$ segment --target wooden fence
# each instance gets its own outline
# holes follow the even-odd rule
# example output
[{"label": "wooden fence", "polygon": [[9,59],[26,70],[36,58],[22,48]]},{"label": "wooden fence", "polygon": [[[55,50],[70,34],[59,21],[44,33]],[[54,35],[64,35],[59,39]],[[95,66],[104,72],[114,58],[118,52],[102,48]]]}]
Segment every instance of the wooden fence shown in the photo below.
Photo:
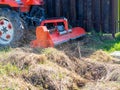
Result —
[{"label": "wooden fence", "polygon": [[115,29],[115,25],[116,27],[115,22],[116,16],[114,7],[116,6],[117,8],[117,0],[45,0],[45,8],[47,16],[48,17],[64,17],[68,18],[69,21],[71,25],[75,26],[79,26],[83,27],[88,31],[96,30],[94,31],[98,32],[113,33],[114,35]]}]

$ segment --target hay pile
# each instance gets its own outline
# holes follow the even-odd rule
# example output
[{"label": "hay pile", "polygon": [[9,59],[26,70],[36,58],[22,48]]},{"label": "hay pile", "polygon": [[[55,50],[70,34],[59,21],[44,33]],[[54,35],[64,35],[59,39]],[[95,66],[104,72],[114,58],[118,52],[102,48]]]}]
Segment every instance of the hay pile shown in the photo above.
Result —
[{"label": "hay pile", "polygon": [[23,79],[15,77],[8,76],[4,75],[5,76],[1,75],[3,76],[0,75],[0,90],[40,90],[31,84],[24,81]]},{"label": "hay pile", "polygon": [[[28,49],[20,48],[21,49],[16,49],[11,52],[11,53],[6,60],[6,57],[3,62],[3,59],[2,62],[4,65],[8,63],[9,63],[18,67],[22,73],[16,76],[17,75],[13,76],[16,77],[28,84],[33,85],[33,87],[38,88],[33,90],[41,89],[39,90],[86,90],[97,90],[98,84],[100,84],[99,89],[104,90],[111,90],[108,88],[106,89],[106,86],[111,86],[107,84],[115,83],[113,85],[113,87],[116,87],[117,85],[117,89],[116,88],[112,89],[114,90],[120,89],[120,86],[116,84],[116,82],[120,82],[120,65],[118,64],[104,63],[111,59],[110,57],[108,60],[109,54],[108,56],[105,54],[103,55],[107,56],[107,59],[103,60],[104,62],[102,62],[102,57],[98,58],[96,61],[92,60],[96,54],[93,54],[92,58],[85,58],[79,59],[75,57],[69,56],[66,55],[65,52],[61,51],[56,50],[58,49],[51,48],[36,50],[35,48],[34,50],[29,48]],[[101,51],[98,52],[101,56],[104,53]],[[105,82],[110,82],[108,83],[102,84]],[[31,89],[33,88],[31,87],[27,86]],[[97,87],[94,89],[93,88],[93,87]],[[10,78],[14,79],[13,77]]]},{"label": "hay pile", "polygon": [[[11,55],[5,60],[4,59],[4,64],[9,63],[13,64],[11,65],[15,65],[21,70],[28,70],[28,72],[24,73],[21,74],[22,79],[26,81],[26,82],[31,84],[37,87],[42,87],[43,89],[54,90],[63,90],[70,89],[75,88],[73,87],[79,88],[83,87],[87,81],[87,80],[83,78],[77,74],[72,70],[72,66],[70,65],[74,65],[64,53],[62,53],[54,49],[50,48],[50,51],[51,49],[53,53],[46,52],[46,50],[42,50],[44,51],[40,54],[30,53],[27,51],[26,53],[26,50],[18,50],[17,48],[17,52],[15,49],[16,52],[13,51]],[[54,56],[53,55],[55,52],[57,56],[52,57]],[[47,51],[49,51],[48,49]]]},{"label": "hay pile", "polygon": [[107,62],[113,62],[114,58],[109,55],[109,54],[104,51],[100,50],[99,50],[95,52],[91,55],[90,56],[89,58],[96,61]]}]

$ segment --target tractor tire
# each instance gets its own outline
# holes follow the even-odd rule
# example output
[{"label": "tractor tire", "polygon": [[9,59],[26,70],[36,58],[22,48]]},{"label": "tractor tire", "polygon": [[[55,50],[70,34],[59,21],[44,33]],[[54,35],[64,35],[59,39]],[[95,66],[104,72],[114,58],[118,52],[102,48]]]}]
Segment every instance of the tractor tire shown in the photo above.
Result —
[{"label": "tractor tire", "polygon": [[7,8],[0,8],[0,47],[6,47],[11,46],[9,47],[14,47],[18,46],[19,42],[18,42],[23,35],[24,31],[24,28],[22,24],[21,19],[18,14],[18,13],[14,11]]}]

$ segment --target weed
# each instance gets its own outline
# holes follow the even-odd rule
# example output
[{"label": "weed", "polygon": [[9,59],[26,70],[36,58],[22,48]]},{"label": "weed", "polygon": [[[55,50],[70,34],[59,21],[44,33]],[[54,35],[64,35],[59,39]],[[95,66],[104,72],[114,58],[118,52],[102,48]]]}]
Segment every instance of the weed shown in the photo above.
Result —
[{"label": "weed", "polygon": [[5,65],[0,64],[0,74],[1,74],[12,75],[10,74],[15,75],[20,73],[19,67],[18,69],[17,67],[13,65],[8,63],[9,64]]},{"label": "weed", "polygon": [[51,54],[51,53],[57,51],[55,49],[51,48],[46,48],[48,49],[44,49],[43,48],[42,53],[46,55]]}]

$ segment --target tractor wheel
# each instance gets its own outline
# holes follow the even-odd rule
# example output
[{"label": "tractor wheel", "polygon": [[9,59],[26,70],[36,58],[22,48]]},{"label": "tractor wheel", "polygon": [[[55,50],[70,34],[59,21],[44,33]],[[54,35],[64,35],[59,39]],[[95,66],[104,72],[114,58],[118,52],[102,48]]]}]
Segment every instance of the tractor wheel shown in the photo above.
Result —
[{"label": "tractor wheel", "polygon": [[0,7],[0,47],[6,47],[7,46],[14,47],[18,46],[18,42],[17,41],[21,39],[19,38],[21,38],[23,34],[23,30],[24,28],[21,22],[21,18],[19,17],[18,13],[12,10],[6,8],[2,9]]}]

